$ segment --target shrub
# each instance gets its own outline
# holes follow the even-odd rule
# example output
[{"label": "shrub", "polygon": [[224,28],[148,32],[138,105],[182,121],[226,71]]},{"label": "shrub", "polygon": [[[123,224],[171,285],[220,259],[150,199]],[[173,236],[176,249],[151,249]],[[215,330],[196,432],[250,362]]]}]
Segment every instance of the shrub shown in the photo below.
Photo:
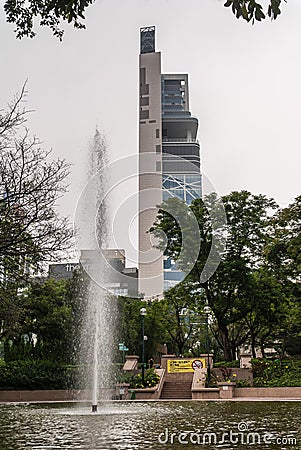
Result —
[{"label": "shrub", "polygon": [[[138,389],[144,387],[142,383],[142,376],[139,372],[139,374],[134,374],[130,373],[128,374],[124,374],[119,378],[119,382],[122,382],[130,384],[130,388],[134,388]],[[159,382],[160,378],[153,368],[145,371],[145,387],[148,387],[147,388],[156,386]]]},{"label": "shrub", "polygon": [[231,368],[238,368],[240,367],[240,363],[239,360],[232,360],[234,361],[226,362],[228,361],[223,361],[214,363],[214,368],[226,367]]},{"label": "shrub", "polygon": [[30,390],[39,389],[69,389],[74,386],[75,379],[76,367],[72,366],[60,365],[49,361],[29,360],[27,361],[18,361],[10,362],[0,366],[0,389],[26,389]]},{"label": "shrub", "polygon": [[239,388],[246,387],[251,387],[251,382],[248,380],[245,379],[241,380],[237,380],[236,383],[236,387],[241,387]]},{"label": "shrub", "polygon": [[252,359],[252,369],[254,378],[253,385],[257,387],[288,387],[301,386],[301,361],[293,360],[273,360],[259,359]]}]

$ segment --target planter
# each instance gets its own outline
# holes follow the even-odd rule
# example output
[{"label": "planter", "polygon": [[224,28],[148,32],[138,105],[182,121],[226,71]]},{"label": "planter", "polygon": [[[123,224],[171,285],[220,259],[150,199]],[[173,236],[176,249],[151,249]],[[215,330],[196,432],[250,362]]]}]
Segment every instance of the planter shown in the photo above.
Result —
[{"label": "planter", "polygon": [[219,388],[210,388],[201,387],[197,388],[193,388],[192,391],[192,399],[195,400],[216,400],[220,398],[220,392]]},{"label": "planter", "polygon": [[221,399],[230,399],[234,397],[235,392],[236,382],[218,382],[217,385],[219,389],[219,395]]}]

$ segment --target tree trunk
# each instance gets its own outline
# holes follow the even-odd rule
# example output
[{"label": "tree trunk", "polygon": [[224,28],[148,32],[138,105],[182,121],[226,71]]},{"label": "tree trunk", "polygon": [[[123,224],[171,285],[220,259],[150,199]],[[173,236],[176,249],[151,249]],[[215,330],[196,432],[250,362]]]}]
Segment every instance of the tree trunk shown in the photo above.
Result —
[{"label": "tree trunk", "polygon": [[256,346],[255,337],[252,333],[251,338],[251,345],[252,357],[255,358],[256,358]]},{"label": "tree trunk", "polygon": [[218,325],[219,331],[218,330],[219,338],[219,339],[221,343],[224,354],[225,361],[231,361],[235,359],[233,355],[233,349],[229,338],[227,325],[226,325],[220,317],[216,320],[218,321]]},{"label": "tree trunk", "polygon": [[260,340],[260,347],[263,360],[266,356],[265,355],[265,339],[263,336]]}]

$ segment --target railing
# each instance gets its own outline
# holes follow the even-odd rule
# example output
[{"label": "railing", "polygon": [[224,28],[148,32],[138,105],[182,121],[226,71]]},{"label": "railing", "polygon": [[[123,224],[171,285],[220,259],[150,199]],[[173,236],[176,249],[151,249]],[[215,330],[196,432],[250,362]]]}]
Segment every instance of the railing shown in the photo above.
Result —
[{"label": "railing", "polygon": [[199,141],[197,139],[191,138],[163,138],[162,141],[164,143],[195,143],[199,144]]}]

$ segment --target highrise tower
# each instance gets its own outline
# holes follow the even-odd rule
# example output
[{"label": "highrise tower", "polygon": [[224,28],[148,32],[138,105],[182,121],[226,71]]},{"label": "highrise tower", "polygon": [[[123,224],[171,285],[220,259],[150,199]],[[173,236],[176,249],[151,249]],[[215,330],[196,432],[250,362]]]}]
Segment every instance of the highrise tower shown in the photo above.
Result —
[{"label": "highrise tower", "polygon": [[146,298],[162,294],[163,290],[175,284],[181,279],[181,273],[174,268],[171,261],[164,261],[158,250],[154,248],[148,231],[155,221],[157,212],[156,206],[169,197],[176,196],[189,204],[196,198],[201,197],[200,147],[197,139],[198,119],[192,116],[189,110],[188,74],[161,74],[161,53],[155,51],[155,27],[141,28],[140,55],[139,59],[140,79],[139,140],[139,153],[140,157],[139,172],[139,292],[144,293]]}]

